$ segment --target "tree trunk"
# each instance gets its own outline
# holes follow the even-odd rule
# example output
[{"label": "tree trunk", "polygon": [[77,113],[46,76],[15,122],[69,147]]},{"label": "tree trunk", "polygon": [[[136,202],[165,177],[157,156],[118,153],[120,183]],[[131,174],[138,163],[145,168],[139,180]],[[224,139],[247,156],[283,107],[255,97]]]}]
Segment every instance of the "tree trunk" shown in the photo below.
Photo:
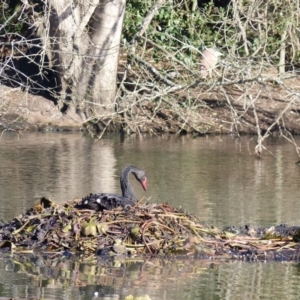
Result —
[{"label": "tree trunk", "polygon": [[58,83],[61,86],[60,101],[61,106],[66,110],[76,110],[84,119],[92,117],[102,118],[111,115],[114,111],[114,106],[116,94],[116,88],[117,72],[122,26],[126,3],[126,0],[103,1],[104,0],[81,0],[77,1],[69,0],[49,0],[50,4],[49,31],[51,52],[50,58],[58,74]]}]

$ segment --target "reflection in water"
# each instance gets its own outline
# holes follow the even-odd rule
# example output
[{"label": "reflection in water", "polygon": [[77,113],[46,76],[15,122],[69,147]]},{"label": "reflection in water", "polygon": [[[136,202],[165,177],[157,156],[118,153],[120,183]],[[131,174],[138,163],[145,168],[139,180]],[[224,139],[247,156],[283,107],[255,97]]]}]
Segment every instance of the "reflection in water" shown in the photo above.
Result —
[{"label": "reflection in water", "polygon": [[[250,137],[235,138],[228,136],[205,137],[193,138],[189,136],[176,137],[172,136],[121,139],[118,135],[110,135],[99,141],[75,133],[63,134],[59,133],[39,134],[26,133],[23,135],[5,134],[0,141],[0,219],[8,220],[32,206],[42,196],[50,197],[57,202],[61,202],[78,197],[86,196],[91,192],[106,192],[121,193],[119,185],[119,173],[126,164],[133,164],[146,170],[148,179],[148,190],[146,194],[152,202],[167,202],[175,206],[181,206],[188,211],[198,215],[203,222],[220,227],[231,225],[241,225],[248,224],[266,226],[283,223],[294,225],[300,225],[299,177],[300,169],[296,164],[297,157],[292,145],[281,139],[270,139],[266,146],[273,156],[265,152],[261,160],[255,159],[250,151],[254,148],[254,139]],[[220,265],[210,262],[187,260],[164,261],[150,260],[146,262],[125,263],[116,261],[109,268],[97,263],[84,264],[78,260],[52,260],[53,266],[43,259],[35,257],[34,264],[29,266],[6,259],[0,260],[0,296],[34,296],[40,299],[90,299],[97,290],[104,300],[104,294],[110,295],[107,299],[122,299],[131,293],[138,295],[149,294],[153,299],[272,299],[271,295],[278,299],[288,298],[295,299],[298,292],[299,271],[296,265],[227,262]],[[145,195],[139,184],[132,180],[136,195],[139,199]]]},{"label": "reflection in water", "polygon": [[298,199],[298,180],[300,168],[294,164],[297,159],[293,146],[284,140],[269,140],[266,146],[273,156],[265,152],[261,160],[255,159],[249,151],[254,148],[253,138],[245,137],[238,139],[230,137],[209,137],[194,138],[187,136],[180,137],[172,136],[122,139],[118,136],[109,136],[99,141],[77,134],[48,133],[50,134],[25,134],[20,136],[5,134],[0,141],[0,184],[1,207],[0,218],[9,219],[30,207],[42,196],[47,196],[58,202],[85,196],[92,192],[104,192],[121,193],[119,185],[119,175],[123,167],[128,164],[133,164],[146,170],[149,190],[145,194],[137,182],[132,180],[136,195],[140,198],[146,195],[154,202],[167,202],[175,206],[181,206],[187,210],[196,214],[206,223],[218,226],[253,224],[266,226],[281,223],[298,224],[298,213],[300,206]]},{"label": "reflection in water", "polygon": [[1,172],[0,176],[1,188],[0,192],[2,201],[2,218],[12,217],[17,214],[30,207],[42,196],[48,196],[59,202],[78,197],[83,197],[91,192],[108,191],[112,192],[117,191],[115,178],[116,168],[116,160],[113,150],[111,140],[104,143],[87,138],[84,138],[80,135],[31,134],[18,137],[14,136],[5,136],[0,143],[0,156]]},{"label": "reflection in water", "polygon": [[79,257],[64,258],[56,256],[32,256],[28,254],[24,256],[4,257],[0,260],[0,294],[4,297],[23,297],[27,299],[45,299],[49,300],[60,299],[80,299],[84,300],[93,299],[125,299],[127,295],[142,296],[148,295],[152,300],[217,299],[298,299],[300,291],[299,281],[300,277],[299,265],[291,263],[283,264],[274,262],[262,263],[248,263],[230,260],[221,262],[215,261],[186,259],[166,260],[155,258],[148,260],[133,258],[125,260],[120,257],[105,260],[97,259],[87,262],[81,261]]},{"label": "reflection in water", "polygon": [[149,191],[145,194],[137,182],[132,180],[136,195],[140,198],[146,195],[154,202],[167,202],[175,206],[180,206],[200,216],[204,222],[218,226],[253,224],[265,226],[283,223],[298,224],[298,213],[300,206],[298,199],[298,180],[300,168],[295,165],[297,158],[293,146],[284,140],[269,140],[266,146],[272,152],[273,156],[266,152],[261,160],[255,159],[249,151],[255,147],[253,138],[245,137],[238,139],[230,137],[193,138],[188,136],[179,137],[173,136],[138,138],[130,137],[122,140],[118,135],[107,136],[99,141],[73,133],[67,134],[56,133],[40,134],[26,134],[20,136],[4,134],[0,142],[0,185],[1,207],[0,218],[11,218],[32,206],[41,196],[47,196],[58,202],[85,196],[92,192],[104,192],[121,193],[119,183],[119,175],[123,167],[128,164],[133,164],[147,171]]}]

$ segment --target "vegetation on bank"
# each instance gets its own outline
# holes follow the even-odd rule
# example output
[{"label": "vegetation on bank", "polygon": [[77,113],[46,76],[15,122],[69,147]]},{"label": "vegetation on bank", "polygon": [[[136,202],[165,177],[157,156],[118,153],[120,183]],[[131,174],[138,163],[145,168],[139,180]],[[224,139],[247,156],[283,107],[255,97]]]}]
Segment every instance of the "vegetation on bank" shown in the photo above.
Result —
[{"label": "vegetation on bank", "polygon": [[[2,51],[1,68],[1,82],[15,87],[21,86],[23,90],[42,95],[51,99],[63,114],[78,114],[78,122],[84,123],[87,130],[98,129],[98,133],[107,130],[122,130],[127,133],[155,133],[164,132],[205,134],[210,133],[254,133],[258,135],[258,146],[255,152],[260,156],[264,139],[274,132],[278,132],[288,138],[293,134],[300,132],[299,118],[299,83],[297,70],[299,63],[299,26],[298,13],[299,1],[289,1],[282,4],[275,0],[243,1],[239,0],[225,1],[153,1],[132,0],[127,2],[122,34],[116,97],[105,109],[97,110],[102,104],[93,103],[93,98],[73,99],[72,89],[83,83],[70,80],[66,93],[62,93],[63,78],[59,78],[59,66],[52,68],[55,43],[55,39],[49,43],[44,42],[51,32],[41,29],[51,27],[51,21],[45,12],[51,15],[51,10],[38,0],[32,0],[25,4],[18,0],[1,4],[2,14],[0,18]],[[208,47],[217,47],[224,55],[210,78],[201,78],[199,65],[203,50]],[[72,56],[75,61],[80,54],[81,44],[76,44]],[[88,23],[85,33],[93,29]],[[89,90],[93,90],[92,81]]]}]

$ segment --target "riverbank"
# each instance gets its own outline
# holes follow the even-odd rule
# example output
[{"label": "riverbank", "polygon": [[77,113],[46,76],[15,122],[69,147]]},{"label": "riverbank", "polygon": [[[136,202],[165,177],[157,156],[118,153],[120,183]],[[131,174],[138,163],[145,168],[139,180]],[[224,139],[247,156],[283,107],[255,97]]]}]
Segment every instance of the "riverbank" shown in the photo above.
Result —
[{"label": "riverbank", "polygon": [[70,113],[65,115],[61,113],[56,105],[51,101],[41,96],[22,91],[21,88],[11,88],[4,85],[0,85],[0,94],[2,99],[2,103],[0,107],[0,126],[2,130],[24,131],[25,130],[34,131],[39,130],[52,131],[63,131],[68,130],[75,131],[80,130],[82,123],[78,115]]},{"label": "riverbank", "polygon": [[[214,82],[215,88],[211,89],[209,83],[201,83],[190,88],[182,89],[178,88],[169,94],[169,101],[165,98],[159,102],[156,98],[152,101],[146,100],[137,101],[130,104],[134,108],[129,111],[124,108],[125,104],[122,98],[118,99],[121,114],[115,113],[112,117],[105,120],[98,120],[100,130],[130,133],[185,133],[208,134],[255,134],[269,132],[278,132],[283,129],[295,134],[300,134],[299,109],[297,88],[299,76],[295,75],[283,81],[279,81],[272,84],[265,77],[265,82],[252,83],[246,94],[234,83],[224,85]],[[2,98],[2,104],[0,108],[0,126],[2,130],[25,131],[76,131],[85,130],[88,122],[73,110],[69,110],[63,114],[54,103],[46,98],[23,91],[19,88],[10,88],[1,84],[0,91]]]}]

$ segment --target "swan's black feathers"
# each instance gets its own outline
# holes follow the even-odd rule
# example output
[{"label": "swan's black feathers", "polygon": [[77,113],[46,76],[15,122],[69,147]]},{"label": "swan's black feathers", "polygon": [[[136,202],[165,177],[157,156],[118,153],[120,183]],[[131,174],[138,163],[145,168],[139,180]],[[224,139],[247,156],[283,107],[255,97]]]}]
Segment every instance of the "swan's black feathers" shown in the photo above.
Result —
[{"label": "swan's black feathers", "polygon": [[144,190],[146,190],[146,183],[147,179],[144,171],[136,167],[130,165],[124,168],[121,173],[120,182],[122,192],[122,196],[114,194],[109,193],[91,194],[82,199],[81,207],[87,209],[95,210],[97,211],[110,210],[120,206],[124,208],[129,208],[135,205],[136,201],[135,195],[129,182],[129,176],[131,172],[135,177],[141,184]]},{"label": "swan's black feathers", "polygon": [[97,211],[110,210],[120,206],[124,208],[128,208],[135,205],[135,202],[121,196],[120,196],[113,194],[101,193],[99,194],[91,194],[88,196],[82,199],[82,208],[87,209],[89,209]]}]

